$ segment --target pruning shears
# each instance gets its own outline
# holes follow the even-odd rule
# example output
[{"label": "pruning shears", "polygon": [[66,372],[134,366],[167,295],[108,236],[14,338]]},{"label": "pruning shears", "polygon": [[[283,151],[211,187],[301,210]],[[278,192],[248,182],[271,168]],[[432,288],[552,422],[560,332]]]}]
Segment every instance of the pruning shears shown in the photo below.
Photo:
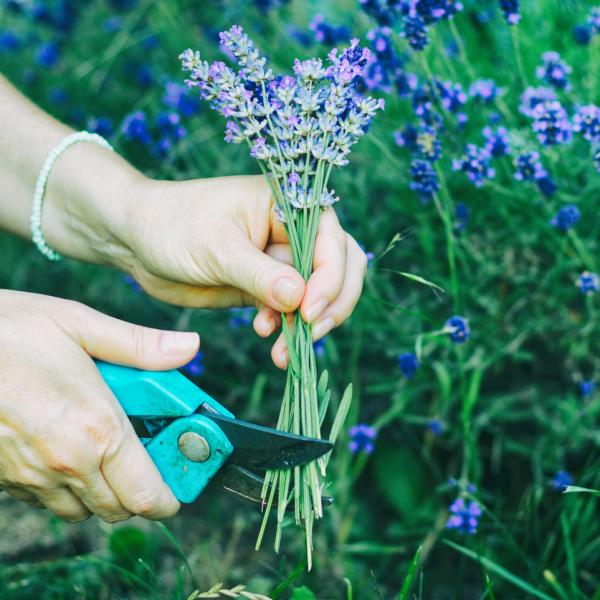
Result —
[{"label": "pruning shears", "polygon": [[133,424],[145,448],[177,499],[184,503],[193,502],[212,480],[229,492],[255,502],[262,503],[263,478],[254,470],[285,469],[305,464],[320,457],[332,449],[333,444],[326,440],[299,436],[236,419],[233,414],[178,371],[147,371],[96,361],[96,366]]}]

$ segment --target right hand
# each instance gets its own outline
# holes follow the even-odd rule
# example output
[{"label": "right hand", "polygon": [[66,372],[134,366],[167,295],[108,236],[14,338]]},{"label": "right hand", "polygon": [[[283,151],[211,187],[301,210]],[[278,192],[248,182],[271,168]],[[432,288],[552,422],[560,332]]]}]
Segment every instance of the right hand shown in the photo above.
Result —
[{"label": "right hand", "polygon": [[142,445],[120,405],[98,372],[91,358],[149,370],[173,369],[189,362],[198,350],[199,339],[196,333],[165,332],[129,324],[104,315],[78,303],[32,294],[0,290],[0,488],[19,500],[46,507],[57,516],[72,522],[83,520],[93,513],[110,523],[137,515],[150,519],[163,519],[174,515],[179,510],[179,504]]}]

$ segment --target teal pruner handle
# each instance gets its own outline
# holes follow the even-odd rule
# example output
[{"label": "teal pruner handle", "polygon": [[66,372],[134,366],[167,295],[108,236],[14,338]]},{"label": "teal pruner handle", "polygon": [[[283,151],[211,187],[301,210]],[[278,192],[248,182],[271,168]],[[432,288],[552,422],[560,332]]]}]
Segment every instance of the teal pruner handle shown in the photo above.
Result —
[{"label": "teal pruner handle", "polygon": [[[204,402],[223,416],[233,417],[233,414],[176,370],[166,371],[147,371],[96,361],[96,367],[128,416],[150,420],[172,418],[172,422],[162,429],[156,436],[145,442],[145,447],[165,481],[179,500],[187,503],[195,500],[233,452],[233,446],[219,427],[211,420],[195,412]],[[208,448],[208,452],[197,452],[199,438],[201,448]]]}]

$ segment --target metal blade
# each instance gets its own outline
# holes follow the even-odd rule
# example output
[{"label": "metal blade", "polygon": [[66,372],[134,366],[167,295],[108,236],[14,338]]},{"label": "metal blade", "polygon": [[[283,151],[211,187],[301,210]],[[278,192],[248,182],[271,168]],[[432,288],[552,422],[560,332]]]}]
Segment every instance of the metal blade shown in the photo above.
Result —
[{"label": "metal blade", "polygon": [[[221,487],[230,493],[258,504],[264,504],[261,495],[264,482],[263,478],[239,466],[230,464],[225,467],[217,474],[213,480],[213,484]],[[322,506],[330,506],[333,502],[333,498],[325,495],[322,499]],[[277,506],[277,493],[272,506]],[[293,510],[293,503],[291,503],[288,508]]]},{"label": "metal blade", "polygon": [[308,463],[325,454],[333,448],[333,444],[327,440],[305,437],[283,432],[248,422],[223,416],[208,410],[201,410],[202,414],[215,422],[227,436],[234,447],[234,451],[228,462],[244,467],[261,470],[290,468]]}]

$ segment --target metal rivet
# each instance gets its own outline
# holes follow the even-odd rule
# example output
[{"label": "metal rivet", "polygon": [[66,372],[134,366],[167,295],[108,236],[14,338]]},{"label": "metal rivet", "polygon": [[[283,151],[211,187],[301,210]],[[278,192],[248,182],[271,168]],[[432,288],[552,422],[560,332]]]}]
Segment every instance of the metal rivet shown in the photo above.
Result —
[{"label": "metal rivet", "polygon": [[202,436],[194,432],[184,432],[178,439],[178,446],[183,455],[190,460],[194,462],[205,462],[210,456],[210,447],[206,439]]}]

